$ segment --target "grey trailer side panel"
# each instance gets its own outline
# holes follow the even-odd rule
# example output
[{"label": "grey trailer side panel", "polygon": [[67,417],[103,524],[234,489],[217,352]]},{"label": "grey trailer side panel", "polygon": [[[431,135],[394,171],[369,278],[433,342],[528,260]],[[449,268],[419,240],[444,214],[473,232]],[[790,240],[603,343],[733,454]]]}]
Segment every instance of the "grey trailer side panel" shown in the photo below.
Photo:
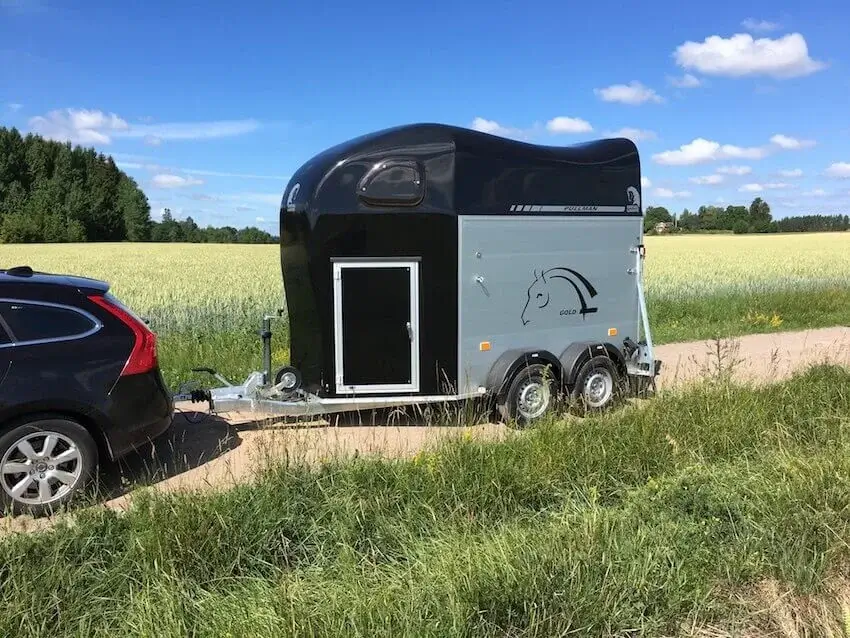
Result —
[{"label": "grey trailer side panel", "polygon": [[605,216],[558,217],[531,216],[460,216],[459,221],[459,316],[458,393],[474,392],[486,383],[489,370],[502,353],[510,349],[545,349],[559,356],[569,344],[578,341],[608,341],[618,346],[626,336],[637,340],[639,333],[639,305],[633,248],[642,242],[642,218]]}]

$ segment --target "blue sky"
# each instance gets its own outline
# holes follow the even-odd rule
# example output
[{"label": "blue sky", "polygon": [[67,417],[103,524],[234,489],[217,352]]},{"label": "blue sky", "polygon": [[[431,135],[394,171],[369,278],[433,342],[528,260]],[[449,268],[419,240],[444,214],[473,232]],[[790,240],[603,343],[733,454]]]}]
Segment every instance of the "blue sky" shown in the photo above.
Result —
[{"label": "blue sky", "polygon": [[748,203],[758,194],[770,203],[775,215],[850,211],[850,5],[838,2],[674,2],[628,3],[599,0],[590,3],[480,1],[419,3],[375,2],[209,2],[199,5],[151,0],[145,3],[42,0],[0,0],[0,124],[92,146],[111,155],[145,189],[155,217],[166,205],[179,217],[190,215],[201,224],[257,225],[274,232],[281,194],[291,173],[317,151],[361,133],[407,122],[430,121],[467,126],[543,144],[570,144],[613,134],[635,137],[641,153],[645,204],[663,205],[675,212],[705,204]]}]

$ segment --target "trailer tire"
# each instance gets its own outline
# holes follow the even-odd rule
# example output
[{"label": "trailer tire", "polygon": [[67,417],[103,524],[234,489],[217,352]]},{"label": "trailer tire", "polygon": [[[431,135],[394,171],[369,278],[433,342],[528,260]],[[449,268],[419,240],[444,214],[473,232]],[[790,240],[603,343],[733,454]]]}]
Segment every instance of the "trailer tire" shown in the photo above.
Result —
[{"label": "trailer tire", "polygon": [[570,393],[570,401],[573,408],[581,414],[585,414],[605,411],[618,403],[622,399],[624,392],[624,380],[621,376],[615,363],[609,356],[600,355],[592,358],[582,365],[576,377]]},{"label": "trailer tire", "polygon": [[536,363],[522,368],[516,373],[510,382],[503,399],[498,402],[498,411],[505,423],[511,426],[526,427],[546,417],[552,410],[556,404],[558,395],[558,385],[556,376],[551,365]]}]

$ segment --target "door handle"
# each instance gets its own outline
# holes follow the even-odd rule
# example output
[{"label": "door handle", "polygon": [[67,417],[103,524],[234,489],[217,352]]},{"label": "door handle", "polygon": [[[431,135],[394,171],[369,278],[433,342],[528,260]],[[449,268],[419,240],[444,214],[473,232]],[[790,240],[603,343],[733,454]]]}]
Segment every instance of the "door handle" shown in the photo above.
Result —
[{"label": "door handle", "polygon": [[410,321],[408,321],[407,323],[406,321],[406,326],[408,334],[409,340],[413,341],[413,334],[412,325]]}]

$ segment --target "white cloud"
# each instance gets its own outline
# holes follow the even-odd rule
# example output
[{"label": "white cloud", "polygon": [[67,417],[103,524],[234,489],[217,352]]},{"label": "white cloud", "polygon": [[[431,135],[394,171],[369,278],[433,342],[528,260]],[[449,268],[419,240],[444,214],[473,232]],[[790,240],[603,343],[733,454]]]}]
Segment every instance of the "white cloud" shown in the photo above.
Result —
[{"label": "white cloud", "polygon": [[625,127],[605,134],[610,137],[620,137],[630,139],[635,142],[642,141],[646,141],[654,139],[657,137],[655,132],[650,130],[644,130],[635,128]]},{"label": "white cloud", "polygon": [[827,195],[827,192],[823,189],[818,188],[810,191],[803,192],[803,196],[816,197],[823,197]]},{"label": "white cloud", "polygon": [[685,73],[682,77],[669,77],[668,80],[671,85],[678,88],[695,88],[701,86],[701,81],[695,76],[689,73]]},{"label": "white cloud", "polygon": [[70,141],[77,144],[108,144],[112,141],[110,135],[122,131],[126,131],[129,127],[128,123],[114,113],[105,113],[98,110],[74,109],[52,110],[44,116],[37,116],[30,119],[29,123],[34,132],[46,138],[61,141]]},{"label": "white cloud", "polygon": [[715,174],[710,175],[693,177],[688,179],[693,183],[703,185],[716,185],[721,184],[724,180],[723,175]]},{"label": "white cloud", "polygon": [[255,218],[256,222],[261,223],[265,223],[265,218],[261,216],[259,216]]},{"label": "white cloud", "polygon": [[251,119],[243,120],[229,120],[198,122],[187,122],[152,124],[141,124],[130,127],[122,136],[140,138],[149,140],[154,139],[161,141],[176,140],[192,140],[211,139],[241,135],[256,131],[260,126],[258,121]]},{"label": "white cloud", "polygon": [[567,133],[565,134],[584,133],[592,131],[593,129],[590,123],[583,119],[564,116],[558,116],[548,121],[545,128],[551,133],[556,134]]},{"label": "white cloud", "polygon": [[781,148],[788,150],[795,150],[810,147],[815,145],[815,142],[811,140],[802,140],[781,134],[775,134],[770,139],[771,143]]},{"label": "white cloud", "polygon": [[203,180],[190,177],[189,178],[171,174],[156,174],[151,180],[154,186],[161,188],[179,188],[204,184]]},{"label": "white cloud", "polygon": [[792,188],[792,185],[785,183],[767,183],[763,184],[757,183],[750,183],[744,185],[739,188],[739,192],[760,192],[764,190],[781,190],[783,189]]},{"label": "white cloud", "polygon": [[[720,143],[702,138],[697,138],[690,142],[681,146],[676,150],[670,150],[655,154],[653,158],[657,163],[669,165],[691,165],[726,159],[762,159],[775,150],[796,150],[813,146],[814,142],[810,140],[803,140],[780,134],[775,134],[770,139],[770,144],[757,147],[742,147],[728,144],[722,145]],[[728,167],[717,172],[742,175],[750,172],[748,167]],[[745,168],[745,172],[734,172]]]},{"label": "white cloud", "polygon": [[17,103],[8,103],[7,106],[8,109],[14,112],[16,112],[22,109],[23,108],[23,104]]},{"label": "white cloud", "polygon": [[777,30],[782,26],[778,23],[764,20],[757,20],[753,18],[747,18],[741,22],[741,26],[750,31],[757,32],[767,32]]},{"label": "white cloud", "polygon": [[747,76],[764,75],[776,78],[788,78],[806,75],[816,72],[826,67],[825,63],[812,59],[809,55],[807,43],[800,33],[792,33],[775,39],[765,38],[754,39],[750,34],[736,34],[726,39],[716,35],[708,37],[702,42],[687,41],[679,46],[674,53],[677,64],[686,69],[693,69],[705,74],[737,78]]},{"label": "white cloud", "polygon": [[837,162],[830,165],[825,171],[827,176],[839,178],[850,178],[850,163],[846,162]]},{"label": "white cloud", "polygon": [[679,149],[666,151],[652,155],[654,160],[659,164],[670,165],[691,165],[725,159],[759,159],[765,157],[767,153],[764,149],[757,147],[741,147],[728,144],[724,145],[702,138],[696,138],[692,142],[682,145]]},{"label": "white cloud", "polygon": [[652,186],[652,183],[650,179],[646,177],[642,176],[641,179],[641,184],[642,188],[648,188]]},{"label": "white cloud", "polygon": [[66,108],[51,111],[45,115],[31,118],[29,124],[34,132],[46,138],[86,145],[95,144],[109,145],[115,137],[140,138],[148,145],[158,145],[165,140],[190,140],[209,139],[243,134],[259,129],[259,123],[254,120],[240,120],[185,123],[143,124],[131,125],[125,120],[114,113],[108,113],[98,110]]},{"label": "white cloud", "polygon": [[747,166],[733,166],[725,166],[717,168],[717,172],[723,174],[741,176],[746,175],[751,173],[752,171],[751,167]]},{"label": "white cloud", "polygon": [[790,178],[795,178],[803,176],[803,171],[798,168],[796,169],[779,170],[779,174],[783,177]]},{"label": "white cloud", "polygon": [[514,128],[506,127],[493,120],[488,120],[480,117],[476,117],[471,124],[471,128],[478,131],[503,137],[520,137],[524,134],[520,129]]},{"label": "white cloud", "polygon": [[658,103],[663,102],[663,98],[657,94],[655,90],[645,86],[640,81],[632,81],[628,85],[622,84],[616,84],[600,89],[594,89],[594,93],[600,97],[603,101],[610,102],[617,102],[632,105],[637,105],[649,102],[653,102]]},{"label": "white cloud", "polygon": [[674,191],[670,189],[660,187],[656,188],[654,192],[655,196],[663,198],[683,198],[691,196],[691,192],[687,191]]},{"label": "white cloud", "polygon": [[275,206],[279,206],[281,202],[281,193],[265,193],[246,192],[242,193],[233,193],[217,195],[198,195],[197,199],[203,199],[209,201],[226,201],[249,202],[259,204],[263,204]]},{"label": "white cloud", "polygon": [[[288,180],[290,176],[276,175],[268,175],[230,172],[178,167],[170,167],[152,163],[147,163],[139,161],[118,161],[117,164],[122,170],[146,170],[150,172],[165,172],[180,173],[210,177],[219,177],[245,179],[254,179],[284,181]],[[145,159],[141,156],[123,155],[117,154],[112,157],[126,157],[132,159]]]},{"label": "white cloud", "polygon": [[189,174],[207,176],[247,179],[265,179],[283,181],[289,179],[289,176],[251,174],[206,170],[196,169],[187,169],[181,168],[180,171]]}]

